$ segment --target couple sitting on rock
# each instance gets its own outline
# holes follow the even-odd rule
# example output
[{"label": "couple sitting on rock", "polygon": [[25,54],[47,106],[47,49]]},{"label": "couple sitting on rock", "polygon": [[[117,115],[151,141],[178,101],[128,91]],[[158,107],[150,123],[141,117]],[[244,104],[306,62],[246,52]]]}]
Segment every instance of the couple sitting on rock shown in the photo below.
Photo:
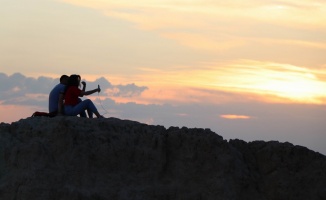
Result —
[{"label": "couple sitting on rock", "polygon": [[[90,99],[82,100],[78,97],[83,97],[84,95],[88,95],[102,91],[98,88],[93,90],[85,91],[86,87],[86,83],[81,81],[80,75],[72,75],[69,77],[66,75],[62,75],[60,78],[60,83],[54,87],[50,93],[49,98],[49,113],[53,116],[58,115],[62,115],[75,116],[80,115],[80,117],[86,117],[86,110],[89,118],[93,118],[93,113],[99,118],[105,118],[101,115],[100,115],[92,101]],[[79,88],[80,84],[84,85],[82,89]]]}]

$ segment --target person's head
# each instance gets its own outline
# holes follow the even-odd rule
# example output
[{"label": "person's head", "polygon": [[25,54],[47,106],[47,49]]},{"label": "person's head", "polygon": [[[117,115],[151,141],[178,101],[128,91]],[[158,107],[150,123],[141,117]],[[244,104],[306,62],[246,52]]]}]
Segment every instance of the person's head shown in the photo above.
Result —
[{"label": "person's head", "polygon": [[80,75],[78,75],[74,74],[70,76],[68,81],[68,85],[71,86],[77,86],[77,88],[80,84],[81,79]]},{"label": "person's head", "polygon": [[68,84],[69,77],[66,75],[62,75],[60,78],[60,83],[66,85]]}]

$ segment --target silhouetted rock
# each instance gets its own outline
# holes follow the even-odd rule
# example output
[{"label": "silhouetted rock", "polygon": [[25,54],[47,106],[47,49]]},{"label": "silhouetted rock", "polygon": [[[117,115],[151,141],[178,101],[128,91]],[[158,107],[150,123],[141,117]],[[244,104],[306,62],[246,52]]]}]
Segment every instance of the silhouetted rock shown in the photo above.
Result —
[{"label": "silhouetted rock", "polygon": [[123,200],[171,200],[178,199],[191,200],[217,200],[273,200],[288,199],[303,200],[326,199],[326,157],[309,149],[287,143],[257,141],[248,143],[240,140],[232,140],[228,142],[218,135],[208,129],[195,129],[172,127],[167,129],[162,126],[152,126],[132,121],[113,118],[103,119],[91,119],[72,117],[57,117],[53,118],[35,117],[26,119],[10,124],[0,123],[0,200],[25,200],[35,199],[46,200],[50,199],[77,200],[89,199],[94,200],[110,199]]}]

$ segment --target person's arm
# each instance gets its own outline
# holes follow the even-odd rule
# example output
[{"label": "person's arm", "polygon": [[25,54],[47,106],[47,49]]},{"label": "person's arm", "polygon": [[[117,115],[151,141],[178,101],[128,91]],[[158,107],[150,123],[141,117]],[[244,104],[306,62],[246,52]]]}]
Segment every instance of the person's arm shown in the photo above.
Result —
[{"label": "person's arm", "polygon": [[[86,88],[86,82],[83,81],[81,82],[83,86],[82,88],[82,92],[85,92]],[[85,94],[81,95],[83,94],[78,95],[81,97],[83,97],[85,95],[87,94]]]},{"label": "person's arm", "polygon": [[61,92],[59,96],[58,107],[58,111],[57,115],[63,115],[63,108],[64,94],[62,93]]},{"label": "person's arm", "polygon": [[81,97],[85,95],[89,95],[95,93],[96,92],[100,92],[101,91],[100,88],[98,88],[93,90],[87,91],[81,91],[80,94]]}]

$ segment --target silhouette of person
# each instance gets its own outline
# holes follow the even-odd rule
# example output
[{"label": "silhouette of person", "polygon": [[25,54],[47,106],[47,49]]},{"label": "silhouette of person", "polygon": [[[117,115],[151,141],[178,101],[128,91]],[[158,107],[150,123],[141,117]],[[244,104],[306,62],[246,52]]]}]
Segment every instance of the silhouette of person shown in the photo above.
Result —
[{"label": "silhouette of person", "polygon": [[59,101],[60,94],[64,94],[66,86],[68,82],[69,77],[66,75],[62,75],[60,78],[60,83],[55,86],[51,91],[49,95],[49,101],[48,106],[49,114],[52,116],[54,116],[58,114],[62,114],[62,110],[63,102],[61,101]]},{"label": "silhouette of person", "polygon": [[104,117],[100,115],[97,109],[93,103],[90,99],[82,100],[84,101],[78,101],[79,97],[83,97],[85,95],[90,95],[96,92],[101,92],[100,88],[95,89],[93,90],[85,91],[86,85],[85,81],[82,83],[83,85],[83,90],[79,89],[79,85],[81,84],[81,76],[77,75],[74,74],[69,77],[68,83],[64,97],[64,110],[65,114],[71,116],[75,116],[82,112],[86,110],[90,119],[91,118],[93,117],[93,112],[97,117],[98,118],[104,118]]}]

